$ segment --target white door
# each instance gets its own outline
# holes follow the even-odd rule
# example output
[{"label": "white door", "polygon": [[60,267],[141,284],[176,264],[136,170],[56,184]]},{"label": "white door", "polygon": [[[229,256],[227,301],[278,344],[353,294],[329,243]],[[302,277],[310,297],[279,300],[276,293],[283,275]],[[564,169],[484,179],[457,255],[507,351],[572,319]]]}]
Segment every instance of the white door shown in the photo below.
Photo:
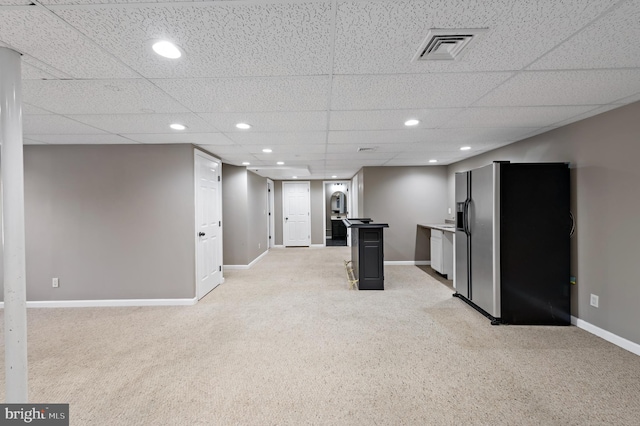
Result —
[{"label": "white door", "polygon": [[196,150],[194,154],[195,164],[196,232],[196,293],[199,300],[222,282],[223,277],[222,268],[222,239],[221,216],[221,184],[220,180],[221,166],[219,161],[201,152]]},{"label": "white door", "polygon": [[310,183],[307,181],[303,182],[283,182],[283,246],[310,246]]}]

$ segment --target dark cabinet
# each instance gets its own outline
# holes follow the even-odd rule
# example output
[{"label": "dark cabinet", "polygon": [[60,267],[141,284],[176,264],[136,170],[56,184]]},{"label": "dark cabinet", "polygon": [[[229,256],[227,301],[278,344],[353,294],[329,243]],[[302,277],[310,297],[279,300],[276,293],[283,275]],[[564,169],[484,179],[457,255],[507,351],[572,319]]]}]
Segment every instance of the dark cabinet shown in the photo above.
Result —
[{"label": "dark cabinet", "polygon": [[359,290],[384,290],[384,248],[383,229],[389,226],[388,224],[378,223],[371,223],[371,219],[344,219],[345,226],[351,229],[351,260],[354,276],[358,283]]},{"label": "dark cabinet", "polygon": [[346,239],[347,233],[347,229],[345,225],[342,220],[331,220],[332,229],[331,236],[332,234],[332,239]]}]

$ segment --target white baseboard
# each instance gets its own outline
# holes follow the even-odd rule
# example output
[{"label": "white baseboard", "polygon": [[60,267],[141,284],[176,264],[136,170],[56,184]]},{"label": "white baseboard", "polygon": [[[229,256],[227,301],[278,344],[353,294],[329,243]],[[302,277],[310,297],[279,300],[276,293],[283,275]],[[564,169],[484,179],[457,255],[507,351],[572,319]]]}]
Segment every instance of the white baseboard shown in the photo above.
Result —
[{"label": "white baseboard", "polygon": [[574,325],[603,339],[635,354],[640,356],[640,345],[596,326],[571,315],[571,323]]},{"label": "white baseboard", "polygon": [[[70,300],[48,301],[26,301],[27,308],[64,308],[97,307],[128,307],[151,306],[189,306],[197,304],[197,298],[187,298],[183,299],[116,299],[94,300]],[[0,308],[4,308],[4,302],[0,302]]]},{"label": "white baseboard", "polygon": [[245,270],[249,269],[253,266],[260,260],[268,253],[268,250],[266,250],[250,263],[251,264],[245,265],[223,265],[223,270]]},{"label": "white baseboard", "polygon": [[432,263],[429,261],[384,261],[384,265],[387,266],[418,266],[429,265]]},{"label": "white baseboard", "polygon": [[324,248],[325,246],[325,244],[312,244],[311,243],[310,248]]}]

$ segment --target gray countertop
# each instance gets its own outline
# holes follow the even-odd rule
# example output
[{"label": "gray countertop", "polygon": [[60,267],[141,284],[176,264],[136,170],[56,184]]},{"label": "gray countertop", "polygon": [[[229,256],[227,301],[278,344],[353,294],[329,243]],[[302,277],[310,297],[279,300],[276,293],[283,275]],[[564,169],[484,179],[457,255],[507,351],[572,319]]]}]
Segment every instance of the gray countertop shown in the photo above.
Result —
[{"label": "gray countertop", "polygon": [[418,226],[426,228],[434,229],[446,232],[450,232],[455,233],[455,225],[446,223],[447,224],[418,224]]}]

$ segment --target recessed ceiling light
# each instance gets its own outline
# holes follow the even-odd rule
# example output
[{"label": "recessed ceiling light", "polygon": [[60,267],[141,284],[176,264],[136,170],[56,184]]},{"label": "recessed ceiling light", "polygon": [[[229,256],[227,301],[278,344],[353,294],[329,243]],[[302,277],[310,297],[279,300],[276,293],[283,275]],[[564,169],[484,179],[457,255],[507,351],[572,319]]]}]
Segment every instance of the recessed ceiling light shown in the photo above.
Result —
[{"label": "recessed ceiling light", "polygon": [[244,130],[252,128],[251,127],[249,124],[245,123],[237,123],[236,126],[236,128]]},{"label": "recessed ceiling light", "polygon": [[472,148],[469,146],[464,146],[459,149],[463,151],[469,150]]},{"label": "recessed ceiling light", "polygon": [[332,178],[337,178],[337,175],[333,175]]},{"label": "recessed ceiling light", "polygon": [[266,148],[262,150],[262,152],[267,153],[271,153],[272,151],[272,149]]},{"label": "recessed ceiling light", "polygon": [[418,124],[419,124],[420,121],[416,119],[410,119],[404,122],[405,126],[414,126]]},{"label": "recessed ceiling light", "polygon": [[245,162],[247,161],[243,162],[242,161],[242,165],[246,165],[244,166],[249,165],[250,165],[250,162]]},{"label": "recessed ceiling light", "polygon": [[277,165],[283,165],[286,164],[282,161],[279,161],[278,160]]},{"label": "recessed ceiling light", "polygon": [[436,163],[439,161],[436,159],[431,159],[430,158],[429,163]]},{"label": "recessed ceiling light", "polygon": [[183,125],[178,123],[174,123],[169,126],[169,127],[174,130],[185,130],[186,128],[187,127]]},{"label": "recessed ceiling light", "polygon": [[159,55],[167,58],[174,59],[181,58],[182,54],[181,50],[174,44],[168,41],[163,41],[156,42],[152,45],[152,49]]},{"label": "recessed ceiling light", "polygon": [[297,179],[299,177],[295,176],[292,176],[293,179]]}]

